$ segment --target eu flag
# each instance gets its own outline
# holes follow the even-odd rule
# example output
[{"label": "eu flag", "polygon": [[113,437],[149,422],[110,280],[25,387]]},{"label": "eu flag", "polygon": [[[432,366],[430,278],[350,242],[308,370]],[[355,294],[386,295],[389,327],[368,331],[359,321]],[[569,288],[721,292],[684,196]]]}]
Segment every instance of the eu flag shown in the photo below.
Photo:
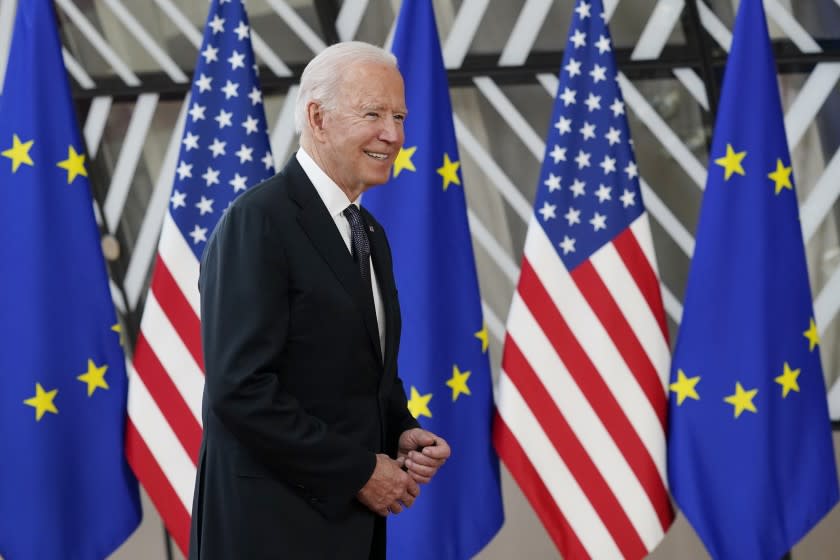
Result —
[{"label": "eu flag", "polygon": [[388,555],[404,559],[434,558],[443,560],[469,558],[483,548],[500,528],[503,517],[500,493],[498,459],[491,445],[492,381],[488,358],[488,333],[483,319],[447,81],[431,0],[406,0],[402,4],[392,46],[404,78],[408,110],[405,144],[395,162],[391,182],[366,193],[362,202],[386,228],[394,257],[394,273],[400,296],[403,326],[398,366],[408,392],[408,409],[425,427],[447,439],[452,448],[452,456],[424,490],[410,510],[389,520]]},{"label": "eu flag", "polygon": [[747,560],[780,558],[838,502],[837,478],[820,356],[818,331],[815,324],[795,192],[772,51],[761,0],[742,0],[736,21],[733,43],[726,70],[697,234],[696,248],[689,273],[684,312],[672,365],[670,392],[669,477],[676,501],[714,558]]},{"label": "eu flag", "polygon": [[102,559],[118,547],[138,525],[140,517],[137,484],[124,459],[126,392],[125,361],[94,215],[83,146],[78,131],[51,0],[28,0],[18,5],[3,95],[0,99],[0,366],[0,456],[3,465],[0,486],[0,553],[6,559]]}]

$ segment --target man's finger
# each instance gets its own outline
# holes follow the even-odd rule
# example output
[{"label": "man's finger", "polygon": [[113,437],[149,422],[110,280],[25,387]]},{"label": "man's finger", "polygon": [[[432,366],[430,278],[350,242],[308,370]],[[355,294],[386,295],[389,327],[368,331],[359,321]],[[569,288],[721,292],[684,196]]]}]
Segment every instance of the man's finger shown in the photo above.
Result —
[{"label": "man's finger", "polygon": [[438,465],[431,466],[423,465],[413,461],[407,463],[408,472],[419,475],[425,477],[431,477],[436,473]]},{"label": "man's finger", "polygon": [[425,446],[420,453],[425,456],[439,460],[449,458],[451,451],[447,443],[441,440],[435,445]]},{"label": "man's finger", "polygon": [[412,475],[411,475],[414,480],[420,484],[427,484],[433,480],[429,477],[425,477],[412,473]]},{"label": "man's finger", "polygon": [[409,477],[408,484],[406,488],[407,492],[412,495],[416,497],[420,494],[420,488],[418,484],[412,479],[414,478]]},{"label": "man's finger", "polygon": [[438,468],[442,465],[445,459],[441,458],[437,458],[424,454],[425,453],[412,452],[409,456],[407,460],[414,464],[422,465],[427,467]]}]

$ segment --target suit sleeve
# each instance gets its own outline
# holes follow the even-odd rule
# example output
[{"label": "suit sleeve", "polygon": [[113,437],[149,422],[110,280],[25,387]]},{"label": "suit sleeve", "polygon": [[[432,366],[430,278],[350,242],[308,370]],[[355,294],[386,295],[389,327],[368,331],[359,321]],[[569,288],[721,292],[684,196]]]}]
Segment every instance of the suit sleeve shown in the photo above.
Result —
[{"label": "suit sleeve", "polygon": [[407,400],[403,384],[401,379],[397,377],[394,382],[388,399],[389,415],[388,453],[395,458],[398,447],[398,441],[401,434],[405,431],[413,428],[420,427],[418,421],[412,416],[407,407]]},{"label": "suit sleeve", "polygon": [[266,218],[258,208],[232,206],[209,243],[203,259],[200,280],[203,346],[206,368],[205,404],[230,434],[268,469],[290,484],[317,497],[352,500],[371,475],[375,466],[375,455],[342,435],[331,432],[323,421],[307,413],[295,398],[281,389],[279,380],[281,357],[288,332],[289,313],[288,270],[282,247],[272,242]]}]

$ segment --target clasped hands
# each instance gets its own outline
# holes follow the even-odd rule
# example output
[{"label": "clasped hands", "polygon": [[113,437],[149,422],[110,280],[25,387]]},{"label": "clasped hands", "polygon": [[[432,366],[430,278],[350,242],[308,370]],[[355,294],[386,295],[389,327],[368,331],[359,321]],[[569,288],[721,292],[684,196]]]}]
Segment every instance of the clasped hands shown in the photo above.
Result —
[{"label": "clasped hands", "polygon": [[392,459],[384,454],[377,454],[375,469],[369,480],[357,495],[360,502],[379,515],[386,516],[390,513],[396,514],[411,506],[420,493],[419,484],[428,483],[450,455],[451,451],[447,442],[440,437],[428,431],[418,428],[413,428],[402,433],[399,439],[397,459]]}]

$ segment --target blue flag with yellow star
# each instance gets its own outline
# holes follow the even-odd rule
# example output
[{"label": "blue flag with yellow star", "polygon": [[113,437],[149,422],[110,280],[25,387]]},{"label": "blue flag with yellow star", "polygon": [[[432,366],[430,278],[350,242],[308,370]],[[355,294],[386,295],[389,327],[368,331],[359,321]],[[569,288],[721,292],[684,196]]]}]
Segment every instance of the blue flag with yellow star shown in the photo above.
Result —
[{"label": "blue flag with yellow star", "polygon": [[111,298],[85,165],[84,144],[80,140],[51,0],[28,0],[18,5],[3,94],[0,100],[0,353],[0,554],[5,559],[103,559],[116,549],[138,525],[140,517],[137,484],[124,459],[124,444],[127,381],[119,328]]},{"label": "blue flag with yellow star", "polygon": [[736,21],[710,157],[709,170],[686,292],[684,312],[672,365],[670,391],[669,480],[676,501],[714,558],[748,560],[781,558],[838,502],[838,485],[822,369],[797,204],[772,51],[761,0],[742,0]]},{"label": "blue flag with yellow star", "polygon": [[404,79],[409,114],[405,124],[406,142],[394,165],[392,180],[364,194],[363,203],[384,226],[391,244],[403,324],[398,366],[408,394],[410,411],[424,427],[444,437],[452,446],[452,455],[409,510],[388,520],[388,556],[409,560],[430,558],[450,560],[470,558],[487,544],[501,526],[503,518],[499,479],[499,462],[491,444],[492,380],[488,357],[488,333],[484,324],[448,88],[431,0],[403,0],[392,47]]}]

